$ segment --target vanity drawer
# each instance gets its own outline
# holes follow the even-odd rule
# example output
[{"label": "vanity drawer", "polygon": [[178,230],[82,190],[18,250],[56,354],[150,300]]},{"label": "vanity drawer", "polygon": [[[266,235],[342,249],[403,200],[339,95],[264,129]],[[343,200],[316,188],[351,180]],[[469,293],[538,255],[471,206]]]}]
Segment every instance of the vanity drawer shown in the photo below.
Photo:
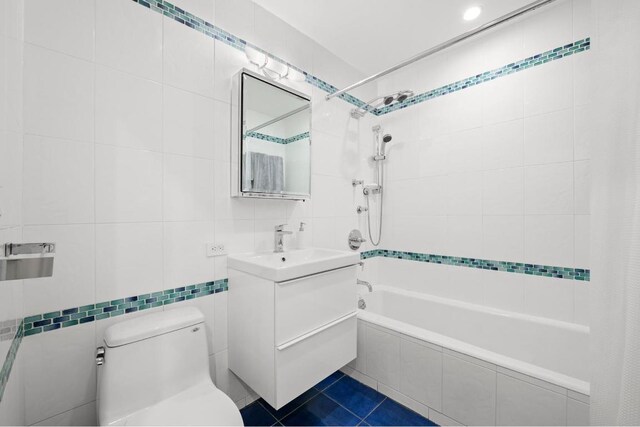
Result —
[{"label": "vanity drawer", "polygon": [[327,324],[355,311],[356,307],[356,272],[357,266],[354,265],[314,275],[275,284],[275,345],[278,346]]},{"label": "vanity drawer", "polygon": [[357,312],[354,311],[333,322],[307,334],[275,348],[276,374],[276,402],[268,402],[278,409],[312,387],[338,369],[356,358],[357,352]]}]

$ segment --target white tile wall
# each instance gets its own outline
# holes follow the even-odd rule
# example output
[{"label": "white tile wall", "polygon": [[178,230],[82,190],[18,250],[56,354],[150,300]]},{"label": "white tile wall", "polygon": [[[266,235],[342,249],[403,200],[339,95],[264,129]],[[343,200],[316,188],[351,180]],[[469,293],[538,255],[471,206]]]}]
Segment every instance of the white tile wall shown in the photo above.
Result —
[{"label": "white tile wall", "polygon": [[163,158],[161,153],[137,150],[104,145],[96,145],[95,168],[95,190],[96,222],[162,221]]},{"label": "white tile wall", "polygon": [[163,96],[162,86],[158,83],[110,68],[99,65],[96,68],[96,91],[95,108],[96,114],[95,133],[96,143],[110,145],[154,151],[162,151]]},{"label": "white tile wall", "polygon": [[24,150],[23,217],[24,224],[73,224],[93,222],[94,214],[94,144],[30,135],[24,135]]},{"label": "white tile wall", "polygon": [[62,0],[54,2],[43,0],[31,0],[24,2],[24,38],[26,42],[38,45],[90,61],[94,59],[95,2],[80,0]]},{"label": "white tile wall", "polygon": [[93,63],[75,58],[61,53],[38,47],[34,45],[26,44],[24,62],[24,108],[25,132],[37,135],[84,141],[93,141],[94,113],[93,103],[94,89],[94,67]]},{"label": "white tile wall", "polygon": [[96,2],[95,27],[96,62],[119,70],[128,72],[144,78],[160,82],[162,81],[163,27],[163,16],[158,13],[152,13],[134,2],[123,0],[115,0],[107,2]]},{"label": "white tile wall", "polygon": [[[0,245],[9,242],[21,242],[23,232],[22,227],[23,159],[23,68],[24,46],[21,39],[23,34],[22,25],[23,8],[15,1],[8,1],[0,3]],[[0,404],[0,425],[25,425],[24,368],[24,353],[18,352]],[[23,281],[2,282],[0,289],[0,321],[18,320],[23,317],[24,285]],[[12,340],[0,341],[0,364],[4,364]]]},{"label": "white tile wall", "polygon": [[185,31],[184,25],[169,18],[164,18],[163,61],[163,78],[165,84],[173,86],[206,96],[212,97],[214,93],[214,40],[196,31]]},{"label": "white tile wall", "polygon": [[[371,117],[358,122],[349,117],[350,105],[338,100],[326,103],[323,92],[297,82],[296,88],[314,96],[314,172],[313,177],[314,203],[230,199],[230,80],[240,68],[250,66],[243,52],[185,27],[129,0],[100,2],[69,0],[29,0],[24,12],[26,44],[4,36],[21,34],[20,28],[3,18],[21,14],[2,2],[0,32],[0,78],[13,84],[0,84],[0,154],[16,159],[0,169],[0,203],[17,199],[17,209],[3,211],[0,227],[12,216],[19,225],[24,211],[25,239],[57,241],[55,277],[25,283],[25,314],[34,314],[228,277],[225,257],[206,258],[205,243],[224,243],[229,253],[272,249],[274,224],[288,223],[296,231],[301,220],[307,223],[306,231],[297,233],[284,243],[291,247],[307,245],[329,236],[322,245],[345,249],[348,231],[359,226],[355,206],[362,203],[349,182],[360,172],[360,138],[370,144]],[[122,318],[27,337],[20,352],[25,355],[26,410],[17,411],[31,423],[62,424],[95,424],[95,372],[91,357],[107,326]],[[248,1],[176,0],[176,4],[243,38],[259,35],[255,43],[338,86],[365,77],[290,27]],[[227,294],[221,293],[187,302],[201,309],[206,317],[212,378],[240,406],[257,397],[227,369]],[[15,112],[24,86],[25,130]],[[21,62],[24,48],[24,80],[8,65]],[[314,232],[323,219],[328,221],[326,229]],[[44,364],[40,354],[51,354]],[[22,295],[14,299],[22,307]]]},{"label": "white tile wall", "polygon": [[26,422],[29,425],[95,400],[96,374],[94,339],[95,333],[95,324],[91,323],[70,328],[58,330],[43,334],[36,339],[24,339],[20,351],[24,353],[25,363],[25,378]]},{"label": "white tile wall", "polygon": [[[385,131],[394,134],[387,161],[386,226],[381,247],[389,249],[589,269],[589,141],[593,136],[586,133],[587,92],[582,74],[592,53],[587,52],[526,70],[377,118]],[[425,91],[574,41],[589,34],[589,1],[561,1],[512,25],[507,25],[474,42],[435,56],[382,79],[378,86],[379,94],[406,86]],[[585,298],[577,298],[589,284],[556,279],[558,286],[546,286],[543,279],[482,271],[478,279],[482,286],[463,291],[452,289],[465,280],[466,269],[439,268],[447,279],[438,283],[420,283],[400,270],[408,268],[404,261],[381,262],[379,282],[398,286],[520,311],[527,307],[528,312],[583,323],[588,319]],[[429,271],[430,267],[415,267],[414,271]],[[366,168],[373,178],[371,165],[365,162]]]}]

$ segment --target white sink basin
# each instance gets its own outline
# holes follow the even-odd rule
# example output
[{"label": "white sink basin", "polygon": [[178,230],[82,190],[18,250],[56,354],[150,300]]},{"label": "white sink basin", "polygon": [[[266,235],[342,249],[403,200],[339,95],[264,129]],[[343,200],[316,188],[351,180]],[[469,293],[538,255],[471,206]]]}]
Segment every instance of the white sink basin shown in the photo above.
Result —
[{"label": "white sink basin", "polygon": [[228,260],[228,267],[270,280],[275,282],[279,282],[288,280],[359,263],[360,259],[359,253],[327,249],[311,248],[307,249],[293,250],[280,253],[268,252],[229,255]]}]

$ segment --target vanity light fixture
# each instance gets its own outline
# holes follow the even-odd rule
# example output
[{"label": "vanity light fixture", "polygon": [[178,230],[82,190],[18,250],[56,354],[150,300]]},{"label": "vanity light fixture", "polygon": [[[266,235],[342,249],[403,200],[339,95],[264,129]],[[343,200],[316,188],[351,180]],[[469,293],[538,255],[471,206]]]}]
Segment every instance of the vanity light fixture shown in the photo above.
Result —
[{"label": "vanity light fixture", "polygon": [[470,7],[465,11],[463,15],[463,19],[466,21],[472,21],[478,18],[482,12],[482,8],[479,6],[473,6],[471,7]]},{"label": "vanity light fixture", "polygon": [[247,45],[245,48],[245,54],[250,63],[256,66],[263,75],[273,80],[277,80],[288,79],[294,81],[305,81],[306,78],[304,73],[288,65],[269,57],[266,53],[257,49]]}]

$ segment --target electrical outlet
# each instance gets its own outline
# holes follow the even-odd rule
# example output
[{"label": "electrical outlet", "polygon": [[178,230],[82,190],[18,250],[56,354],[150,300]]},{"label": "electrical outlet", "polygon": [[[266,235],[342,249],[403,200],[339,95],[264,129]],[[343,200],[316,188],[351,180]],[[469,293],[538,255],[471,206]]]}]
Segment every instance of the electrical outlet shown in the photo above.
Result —
[{"label": "electrical outlet", "polygon": [[207,257],[215,257],[228,254],[227,253],[224,244],[207,243],[206,246],[206,253]]}]

